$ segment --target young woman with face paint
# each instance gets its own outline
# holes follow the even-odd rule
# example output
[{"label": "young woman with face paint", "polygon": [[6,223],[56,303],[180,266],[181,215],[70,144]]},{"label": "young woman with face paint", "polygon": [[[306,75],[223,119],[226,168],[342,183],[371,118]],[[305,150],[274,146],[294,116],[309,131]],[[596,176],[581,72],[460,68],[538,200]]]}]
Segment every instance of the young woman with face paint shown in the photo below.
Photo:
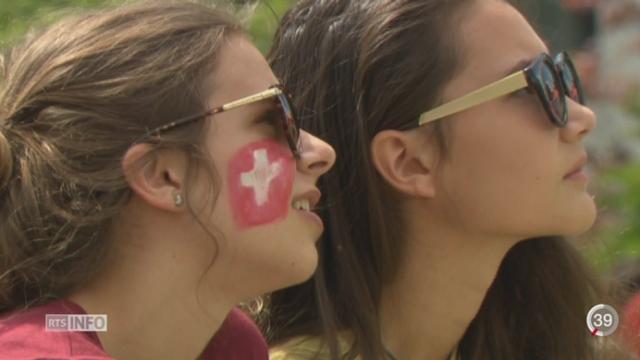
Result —
[{"label": "young woman with face paint", "polygon": [[295,100],[302,123],[329,141],[339,155],[335,170],[322,179],[327,230],[320,242],[320,266],[312,281],[272,294],[265,329],[273,347],[272,359],[378,359],[551,360],[626,358],[608,339],[591,335],[584,319],[592,305],[611,302],[576,250],[562,237],[583,234],[593,223],[597,213],[584,170],[587,158],[583,142],[596,125],[595,115],[583,102],[576,75],[565,55],[550,58],[548,49],[521,14],[507,2],[498,0],[332,0],[328,1],[300,0],[285,16],[277,32],[271,59],[275,73],[298,95]]},{"label": "young woman with face paint", "polygon": [[[266,344],[252,321],[234,306],[240,302],[308,279],[317,263],[315,243],[324,228],[320,218],[309,211],[321,198],[315,182],[333,165],[335,154],[329,145],[299,129],[288,99],[261,53],[249,42],[241,27],[222,12],[198,4],[151,4],[130,6],[69,19],[28,40],[3,58],[0,102],[0,358],[237,359],[267,358]],[[107,317],[106,332],[50,332],[71,327],[46,320],[50,314],[81,316],[103,314]]]}]

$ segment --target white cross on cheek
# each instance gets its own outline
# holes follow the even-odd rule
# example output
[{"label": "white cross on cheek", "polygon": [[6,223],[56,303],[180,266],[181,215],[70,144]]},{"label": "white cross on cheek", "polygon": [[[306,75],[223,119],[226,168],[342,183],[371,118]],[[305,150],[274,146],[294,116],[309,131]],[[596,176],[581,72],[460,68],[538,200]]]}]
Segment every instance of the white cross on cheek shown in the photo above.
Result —
[{"label": "white cross on cheek", "polygon": [[259,206],[263,205],[268,199],[268,195],[271,181],[278,176],[281,170],[281,166],[280,162],[269,164],[266,149],[260,149],[253,152],[254,161],[253,170],[241,174],[241,186],[253,188],[256,204]]}]

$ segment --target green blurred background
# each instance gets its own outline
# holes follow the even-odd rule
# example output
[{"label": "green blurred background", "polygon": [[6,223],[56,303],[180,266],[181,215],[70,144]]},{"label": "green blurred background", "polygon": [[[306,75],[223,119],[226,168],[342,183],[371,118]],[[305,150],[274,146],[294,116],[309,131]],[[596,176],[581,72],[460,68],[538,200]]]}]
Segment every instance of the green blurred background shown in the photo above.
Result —
[{"label": "green blurred background", "polygon": [[[19,40],[22,35],[29,29],[45,26],[68,13],[84,9],[92,9],[112,6],[129,2],[125,0],[0,0],[0,47],[7,47]],[[263,52],[267,51],[271,43],[271,39],[281,16],[294,2],[294,0],[285,0],[253,1],[235,0],[229,2],[235,5],[239,13],[243,16],[250,11],[252,15],[247,25],[257,45]],[[204,1],[199,2],[215,3],[215,1]]]},{"label": "green blurred background", "polygon": [[[600,272],[611,274],[618,272],[621,265],[627,263],[636,264],[640,248],[640,167],[637,161],[626,160],[624,155],[613,154],[609,156],[600,156],[594,165],[592,171],[594,175],[591,186],[599,207],[599,219],[594,229],[584,236],[575,241]],[[0,47],[5,48],[14,45],[27,30],[49,24],[70,11],[81,9],[111,6],[125,2],[121,0],[0,0]],[[577,49],[588,47],[594,32],[594,13],[587,11],[571,11],[556,0],[522,1],[522,10],[527,12],[544,38],[550,42],[552,48]],[[262,52],[267,53],[279,18],[296,0],[267,0],[258,2],[237,0],[233,2],[240,14],[252,14],[247,24],[254,41]],[[636,122],[640,114],[640,97],[637,92],[631,94],[622,106]],[[599,127],[607,126],[607,119],[600,118]],[[640,134],[636,134],[636,139],[640,142]],[[525,208],[522,216],[526,216]]]}]

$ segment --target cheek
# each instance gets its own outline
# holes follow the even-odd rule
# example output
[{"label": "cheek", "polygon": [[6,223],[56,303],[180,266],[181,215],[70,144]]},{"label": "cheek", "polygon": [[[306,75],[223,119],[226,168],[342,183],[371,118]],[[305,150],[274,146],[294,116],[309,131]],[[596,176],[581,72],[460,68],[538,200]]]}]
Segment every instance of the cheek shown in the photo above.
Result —
[{"label": "cheek", "polygon": [[278,222],[287,217],[290,206],[290,202],[295,172],[295,162],[288,147],[274,141],[268,140],[251,143],[241,149],[231,158],[228,168],[228,175],[229,199],[234,221],[238,228],[243,229]]},{"label": "cheek", "polygon": [[551,131],[548,125],[544,120],[522,110],[522,106],[503,106],[493,106],[490,113],[478,111],[477,117],[458,122],[452,143],[452,161],[465,170],[468,175],[489,181],[497,186],[532,185],[542,183],[554,175],[557,165],[559,150],[558,132]]},{"label": "cheek", "polygon": [[[543,132],[533,126],[526,126],[531,119],[513,118],[502,118],[500,126],[490,118],[483,118],[484,126],[475,126],[480,122],[473,119],[463,128],[464,124],[460,123],[452,139],[446,172],[441,185],[453,199],[457,210],[456,216],[460,216],[459,212],[463,212],[468,220],[476,219],[474,226],[485,224],[493,224],[502,227],[512,226],[522,229],[528,225],[521,222],[523,208],[539,213],[545,213],[541,205],[547,205],[557,189],[556,178],[557,144],[549,132]],[[557,184],[561,183],[558,177]],[[516,122],[510,124],[504,122]]]},{"label": "cheek", "polygon": [[479,181],[493,181],[503,176],[502,172],[511,172],[512,177],[517,175],[519,171],[513,173],[515,166],[520,170],[517,150],[512,146],[517,145],[509,133],[505,131],[497,131],[491,127],[495,122],[491,119],[477,118],[479,119],[471,119],[467,122],[458,122],[451,142],[449,164],[457,181],[477,183]]}]

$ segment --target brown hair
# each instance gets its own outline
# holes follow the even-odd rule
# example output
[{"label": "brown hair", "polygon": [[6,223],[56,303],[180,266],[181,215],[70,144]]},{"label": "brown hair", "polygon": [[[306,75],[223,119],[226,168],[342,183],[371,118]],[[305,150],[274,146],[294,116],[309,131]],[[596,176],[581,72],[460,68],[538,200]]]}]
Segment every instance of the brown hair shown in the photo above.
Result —
[{"label": "brown hair", "polygon": [[[401,260],[403,219],[398,216],[396,194],[376,172],[370,159],[370,144],[375,134],[384,129],[409,129],[415,127],[420,113],[438,104],[444,87],[462,66],[456,23],[473,4],[475,0],[333,0],[327,1],[301,0],[282,19],[270,57],[273,68],[292,93],[302,126],[328,141],[339,155],[334,170],[321,179],[326,207],[322,213],[327,228],[319,244],[320,264],[312,281],[271,294],[268,305],[268,315],[262,325],[273,345],[297,335],[322,335],[334,359],[340,358],[338,331],[350,330],[354,341],[345,358],[386,359],[377,314],[383,284],[392,280]],[[564,359],[603,359],[595,354],[593,338],[586,329],[585,316],[591,306],[607,300],[601,286],[573,247],[563,238],[550,237],[524,241],[513,247],[504,260],[479,312],[458,344],[458,356],[463,360]],[[447,127],[436,121],[431,129],[445,157],[447,148]]]},{"label": "brown hair", "polygon": [[[121,158],[129,147],[150,129],[182,117],[204,111],[211,91],[203,84],[214,68],[216,56],[224,40],[243,29],[224,13],[204,5],[156,2],[129,6],[87,14],[60,22],[39,35],[28,38],[26,42],[0,58],[0,254],[0,312],[37,305],[50,299],[62,297],[73,289],[87,282],[99,267],[100,261],[110,245],[105,235],[111,221],[132,196],[121,167]],[[199,145],[204,122],[198,122],[149,141],[154,144],[154,150],[171,148],[188,154],[190,169],[205,156]]]}]

